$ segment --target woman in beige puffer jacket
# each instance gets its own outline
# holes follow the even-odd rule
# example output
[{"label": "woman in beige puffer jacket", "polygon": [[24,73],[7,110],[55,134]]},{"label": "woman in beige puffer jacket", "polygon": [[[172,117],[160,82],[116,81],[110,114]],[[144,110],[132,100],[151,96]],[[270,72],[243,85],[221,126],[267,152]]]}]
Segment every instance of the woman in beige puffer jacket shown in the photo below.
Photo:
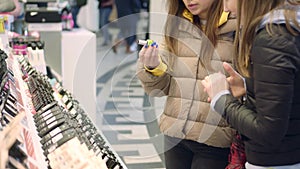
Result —
[{"label": "woman in beige puffer jacket", "polygon": [[213,72],[222,71],[222,62],[225,61],[231,63],[234,51],[233,42],[235,28],[236,24],[235,19],[232,19],[228,13],[222,12],[222,1],[213,0],[208,6],[208,12],[204,16],[205,12],[192,11],[198,5],[203,7],[201,0],[197,0],[193,3],[188,0],[168,0],[169,14],[167,20],[165,30],[165,36],[163,44],[150,43],[145,45],[140,52],[138,62],[137,75],[141,82],[146,92],[151,96],[167,96],[164,111],[160,118],[159,125],[161,131],[165,136],[165,155],[166,167],[172,169],[187,169],[191,168],[206,169],[224,169],[228,163],[228,156],[233,136],[235,132],[220,115],[210,109],[207,94],[203,91],[203,87],[201,81],[204,77]]}]

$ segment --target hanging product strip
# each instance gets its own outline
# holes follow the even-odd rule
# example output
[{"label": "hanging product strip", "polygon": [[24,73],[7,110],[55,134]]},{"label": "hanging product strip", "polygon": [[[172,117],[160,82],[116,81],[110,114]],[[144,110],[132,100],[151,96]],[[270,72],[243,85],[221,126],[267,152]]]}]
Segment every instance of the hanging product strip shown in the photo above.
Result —
[{"label": "hanging product strip", "polygon": [[[19,121],[14,123],[16,117],[19,113],[17,107],[17,100],[15,83],[14,76],[10,67],[6,63],[7,56],[5,52],[0,49],[0,63],[1,67],[0,72],[1,70],[0,76],[1,84],[0,97],[1,127],[1,138],[0,142],[1,147],[0,152],[1,150],[0,160],[8,160],[5,163],[1,162],[1,164],[6,166],[0,166],[0,168],[18,168],[22,169],[28,168],[26,164],[27,155],[23,150],[21,141],[17,138],[20,133],[19,129],[20,127]],[[18,120],[22,120],[19,117]]]},{"label": "hanging product strip", "polygon": [[[96,168],[104,164],[105,168],[112,169],[120,169],[127,168],[117,155],[111,148],[105,138],[99,132],[80,105],[78,101],[73,98],[72,95],[61,86],[56,85],[55,92],[50,84],[50,79],[45,75],[37,71],[31,65],[25,57],[19,59],[19,60],[23,74],[23,78],[27,83],[30,92],[32,97],[32,102],[36,112],[33,117],[43,150],[49,164],[49,167],[57,169],[62,168],[74,167],[74,160],[78,163],[77,167],[81,164],[82,166],[91,165]],[[81,147],[83,152],[75,156],[73,155],[68,156],[66,151],[70,151],[78,146]],[[60,100],[56,100],[53,94],[59,95]],[[60,159],[63,164],[59,164],[58,159]],[[79,143],[81,145],[73,145]]]},{"label": "hanging product strip", "polygon": [[[20,110],[29,109],[26,112],[33,115],[27,117],[23,121],[27,127],[23,129],[23,133],[20,140],[16,139],[15,143],[9,148],[9,157],[6,164],[6,168],[42,169],[47,168],[60,169],[107,169],[128,169],[118,155],[113,150],[106,139],[95,126],[81,106],[79,102],[73,98],[71,93],[66,90],[57,82],[54,87],[49,83],[50,79],[45,75],[32,66],[28,59],[28,50],[19,50],[17,46],[17,50],[12,50],[11,57],[7,60],[7,55],[0,49],[1,83],[0,103],[1,117],[1,122],[0,131],[18,116]],[[45,159],[47,162],[40,164],[34,159],[38,153],[36,149],[40,144],[44,157],[38,159]],[[19,43],[16,39],[14,44],[21,45],[26,44],[26,48],[31,47],[39,46],[43,48],[43,44],[34,42],[27,43]],[[14,77],[15,66],[11,68],[13,60],[17,60],[19,71],[17,71],[17,77]],[[28,123],[32,123],[37,132],[32,132],[32,127],[28,127]],[[37,133],[38,136],[32,137],[32,133]],[[35,137],[40,138],[37,145]],[[30,99],[23,98],[24,93]],[[31,106],[26,106],[30,100]],[[26,87],[22,86],[26,83]]]}]

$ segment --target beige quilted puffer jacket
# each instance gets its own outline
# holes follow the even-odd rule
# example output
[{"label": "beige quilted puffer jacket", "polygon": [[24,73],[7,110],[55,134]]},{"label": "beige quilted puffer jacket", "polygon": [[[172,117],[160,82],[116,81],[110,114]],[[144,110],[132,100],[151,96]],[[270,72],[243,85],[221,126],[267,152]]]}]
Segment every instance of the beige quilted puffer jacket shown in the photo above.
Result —
[{"label": "beige quilted puffer jacket", "polygon": [[[160,55],[163,61],[168,67],[167,71],[161,76],[157,77],[146,71],[142,63],[138,61],[137,75],[147,93],[152,96],[162,96],[166,95],[167,97],[163,113],[160,118],[159,125],[161,132],[168,136],[185,139],[192,140],[212,146],[224,148],[230,146],[235,130],[234,131],[219,114],[210,110],[210,104],[207,100],[208,96],[203,90],[201,82],[210,72],[199,63],[199,55],[201,48],[202,39],[200,30],[191,24],[185,24],[183,23],[178,25],[179,30],[177,33],[179,40],[178,48],[179,54],[175,56],[165,50],[163,44],[159,45]],[[230,19],[219,28],[220,37],[211,63],[213,68],[217,71],[224,72],[222,65],[223,61],[231,63],[234,50],[233,41],[233,35],[236,23],[236,19]],[[174,57],[173,65],[168,62],[170,57]]]}]

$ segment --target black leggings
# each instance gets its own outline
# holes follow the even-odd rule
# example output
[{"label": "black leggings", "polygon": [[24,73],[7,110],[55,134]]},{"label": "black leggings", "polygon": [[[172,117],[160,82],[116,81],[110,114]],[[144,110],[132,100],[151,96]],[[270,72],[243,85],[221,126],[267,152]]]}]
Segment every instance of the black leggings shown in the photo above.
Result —
[{"label": "black leggings", "polygon": [[165,154],[164,152],[165,157],[166,169],[224,169],[228,164],[228,156],[231,148],[220,148],[209,146],[204,144],[189,140],[183,140],[176,138],[165,136]]}]

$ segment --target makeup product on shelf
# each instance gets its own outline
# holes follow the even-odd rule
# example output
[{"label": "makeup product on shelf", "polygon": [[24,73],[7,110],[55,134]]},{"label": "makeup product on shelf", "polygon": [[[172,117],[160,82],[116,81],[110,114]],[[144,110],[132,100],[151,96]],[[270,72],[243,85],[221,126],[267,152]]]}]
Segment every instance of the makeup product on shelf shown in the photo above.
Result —
[{"label": "makeup product on shelf", "polygon": [[37,130],[40,131],[44,128],[50,125],[54,125],[52,123],[56,124],[57,123],[61,121],[63,121],[67,119],[68,117],[67,118],[66,114],[60,113],[59,114],[52,116],[50,119],[46,120],[42,120],[38,123],[37,124],[36,122]]},{"label": "makeup product on shelf", "polygon": [[41,108],[39,109],[41,110],[37,111],[37,115],[35,116],[37,116],[41,113],[42,113],[48,110],[49,109],[54,108],[52,107],[58,106],[57,103],[57,101],[52,101],[52,102],[45,105]]},{"label": "makeup product on shelf", "polygon": [[44,121],[46,121],[52,117],[56,115],[60,114],[64,111],[58,107],[54,107],[51,109],[47,110],[47,111],[34,116],[34,120],[37,125]]},{"label": "makeup product on shelf", "polygon": [[77,134],[74,128],[70,128],[58,134],[53,137],[51,137],[48,141],[44,143],[42,147],[46,156],[51,152],[73,138],[76,137]]}]

